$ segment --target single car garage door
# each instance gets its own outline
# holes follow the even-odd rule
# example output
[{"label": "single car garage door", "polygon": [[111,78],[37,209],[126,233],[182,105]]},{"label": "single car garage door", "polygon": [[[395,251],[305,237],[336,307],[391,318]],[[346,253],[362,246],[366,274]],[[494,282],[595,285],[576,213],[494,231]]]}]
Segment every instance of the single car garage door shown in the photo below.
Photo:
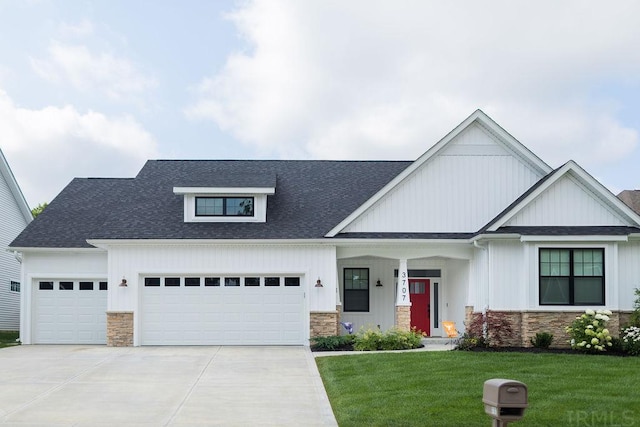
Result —
[{"label": "single car garage door", "polygon": [[200,276],[145,277],[143,281],[141,311],[141,345],[304,345],[304,296],[299,277],[273,276],[257,276]]},{"label": "single car garage door", "polygon": [[106,344],[107,282],[98,280],[43,280],[34,282],[32,297],[34,301],[33,320],[33,342],[37,344]]}]

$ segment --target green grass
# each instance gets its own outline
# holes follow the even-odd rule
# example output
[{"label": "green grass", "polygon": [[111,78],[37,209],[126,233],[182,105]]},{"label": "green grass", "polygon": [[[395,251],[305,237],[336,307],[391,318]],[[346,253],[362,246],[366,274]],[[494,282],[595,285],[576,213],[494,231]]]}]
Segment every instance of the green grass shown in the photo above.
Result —
[{"label": "green grass", "polygon": [[484,381],[493,378],[505,378],[521,381],[528,386],[529,406],[523,419],[513,426],[631,426],[640,420],[640,408],[637,391],[640,383],[640,357],[621,357],[573,354],[482,353],[449,351],[337,356],[316,358],[317,364],[339,425],[344,426],[490,426],[490,417],[484,413],[482,398]]},{"label": "green grass", "polygon": [[15,331],[0,331],[0,348],[12,346],[17,345],[16,338],[17,340],[19,336],[19,332]]}]

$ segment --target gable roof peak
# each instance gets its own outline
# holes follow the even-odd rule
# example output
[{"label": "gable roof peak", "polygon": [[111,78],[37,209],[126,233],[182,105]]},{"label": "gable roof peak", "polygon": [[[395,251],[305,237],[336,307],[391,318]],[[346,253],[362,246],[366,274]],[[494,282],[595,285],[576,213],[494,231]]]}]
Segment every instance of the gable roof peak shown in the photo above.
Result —
[{"label": "gable roof peak", "polygon": [[473,113],[431,147],[408,167],[357,209],[327,233],[326,237],[333,237],[372,206],[380,199],[440,152],[467,129],[475,124],[479,125],[503,144],[505,148],[527,164],[541,176],[545,176],[551,172],[552,168],[506,131],[480,109],[476,109]]},{"label": "gable roof peak", "polygon": [[4,155],[0,148],[0,177],[4,177],[9,189],[15,200],[22,215],[27,223],[28,224],[33,220],[33,216],[26,200]]},{"label": "gable roof peak", "polygon": [[555,183],[567,175],[574,177],[584,185],[591,190],[594,195],[621,214],[636,227],[640,227],[640,213],[636,212],[617,197],[607,188],[573,160],[568,160],[566,163],[552,171],[536,183],[510,206],[482,229],[486,231],[495,231],[506,224],[507,222]]}]

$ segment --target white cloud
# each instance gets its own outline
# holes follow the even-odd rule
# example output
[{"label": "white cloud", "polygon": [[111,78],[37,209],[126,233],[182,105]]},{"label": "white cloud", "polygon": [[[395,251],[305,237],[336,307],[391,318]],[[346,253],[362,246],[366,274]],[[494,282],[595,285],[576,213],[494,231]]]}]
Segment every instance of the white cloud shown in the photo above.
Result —
[{"label": "white cloud", "polygon": [[75,24],[63,23],[59,25],[58,31],[62,36],[73,37],[84,37],[93,34],[94,30],[93,22],[87,19],[84,19],[79,22]]},{"label": "white cloud", "polygon": [[0,146],[7,157],[28,202],[34,206],[41,202],[50,201],[75,176],[131,177],[135,175],[145,160],[156,156],[156,141],[144,128],[131,117],[109,117],[93,111],[82,113],[71,106],[57,107],[50,106],[39,110],[19,108],[4,91],[0,90]]},{"label": "white cloud", "polygon": [[591,89],[615,81],[640,85],[640,55],[629,55],[640,50],[639,3],[624,0],[613,5],[593,1],[543,2],[524,3],[507,1],[479,2],[370,1],[333,2],[257,1],[246,3],[230,16],[248,46],[247,51],[232,53],[218,74],[204,78],[196,90],[196,100],[184,111],[189,118],[211,120],[243,142],[262,151],[284,157],[305,156],[320,158],[415,158],[477,108],[481,108],[554,167],[570,158],[588,164],[614,162],[636,148],[639,134],[618,120],[616,106],[607,100],[595,99]]},{"label": "white cloud", "polygon": [[86,45],[74,45],[53,41],[49,45],[47,59],[41,59],[31,58],[31,65],[36,73],[47,80],[58,83],[68,83],[77,89],[83,91],[94,91],[105,95],[113,100],[124,101],[138,101],[143,94],[157,86],[156,78],[144,74],[130,60],[115,55],[109,52],[93,53]]}]

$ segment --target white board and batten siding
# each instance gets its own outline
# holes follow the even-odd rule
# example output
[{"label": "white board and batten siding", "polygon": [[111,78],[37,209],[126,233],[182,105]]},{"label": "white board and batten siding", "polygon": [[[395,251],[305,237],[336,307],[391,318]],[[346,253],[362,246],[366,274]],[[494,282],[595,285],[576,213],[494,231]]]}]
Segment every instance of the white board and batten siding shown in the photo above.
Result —
[{"label": "white board and batten siding", "polygon": [[[474,124],[464,131],[402,182],[379,200],[369,209],[345,228],[345,232],[472,232],[480,229],[542,177],[533,167],[514,154],[481,126]],[[406,209],[397,209],[396,206],[406,206]]]},{"label": "white board and batten siding", "polygon": [[15,290],[22,286],[20,278],[21,270],[20,264],[13,254],[6,251],[7,247],[27,225],[27,221],[19,208],[15,198],[3,174],[0,172],[0,330],[11,330],[15,331],[19,329],[20,314],[20,292]]},{"label": "white board and batten siding", "polygon": [[640,288],[640,241],[634,241],[618,243],[618,269],[619,275],[618,279],[619,287],[619,308],[622,310],[632,310],[635,297],[634,293],[635,289]]},{"label": "white board and batten siding", "polygon": [[[309,336],[309,311],[332,311],[336,309],[336,254],[334,246],[294,244],[186,244],[173,244],[110,245],[110,283],[119,282],[124,276],[130,283],[129,287],[112,289],[109,311],[134,311],[134,345],[191,344],[219,345],[226,344],[304,344]],[[172,288],[162,285],[157,287],[145,286],[145,278],[166,277],[180,278],[180,284]],[[237,287],[224,287],[224,278],[241,278],[241,285]],[[266,287],[264,279],[268,277],[279,277],[282,281],[280,286]],[[284,280],[288,277],[300,278],[300,286],[284,287]],[[184,286],[186,277],[201,278],[200,285],[191,287]],[[220,286],[203,286],[206,277],[221,279]],[[255,287],[245,286],[245,278],[260,278],[260,285]],[[314,287],[318,278],[323,282],[324,287]]]},{"label": "white board and batten siding", "polygon": [[604,225],[617,226],[633,225],[624,219],[578,180],[570,174],[566,174],[535,199],[526,206],[505,224],[509,226],[600,226]]},{"label": "white board and batten siding", "polygon": [[528,304],[528,295],[527,291],[529,288],[527,285],[525,252],[524,245],[518,240],[511,240],[507,241],[496,241],[490,242],[487,246],[490,262],[487,284],[487,289],[489,302],[488,306],[495,310],[521,310],[527,308]]}]

